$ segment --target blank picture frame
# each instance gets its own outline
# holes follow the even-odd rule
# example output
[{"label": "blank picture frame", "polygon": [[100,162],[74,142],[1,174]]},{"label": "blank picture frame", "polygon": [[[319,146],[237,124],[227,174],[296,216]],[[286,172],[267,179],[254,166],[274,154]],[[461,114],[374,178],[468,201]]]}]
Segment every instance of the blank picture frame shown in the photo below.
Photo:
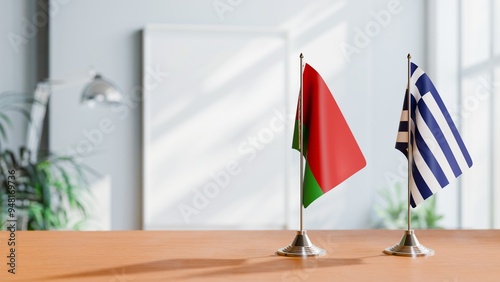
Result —
[{"label": "blank picture frame", "polygon": [[163,25],[147,25],[143,32],[143,109],[142,113],[143,139],[143,230],[164,229],[281,229],[286,227],[288,203],[288,169],[293,121],[289,113],[289,47],[287,33],[283,31],[240,27]]}]

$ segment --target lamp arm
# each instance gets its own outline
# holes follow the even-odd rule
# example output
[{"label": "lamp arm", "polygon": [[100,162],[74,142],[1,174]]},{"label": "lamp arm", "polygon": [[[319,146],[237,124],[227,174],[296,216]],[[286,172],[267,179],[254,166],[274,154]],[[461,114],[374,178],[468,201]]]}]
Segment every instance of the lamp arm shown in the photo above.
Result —
[{"label": "lamp arm", "polygon": [[46,117],[46,113],[49,99],[54,87],[61,88],[68,87],[82,83],[91,81],[96,75],[95,68],[91,67],[85,76],[81,75],[65,79],[54,79],[48,78],[37,83],[34,93],[34,98],[36,102],[32,105],[31,112],[31,118],[27,130],[27,137],[26,146],[31,153],[32,161],[36,161],[40,147],[40,143],[42,135],[44,121]]},{"label": "lamp arm", "polygon": [[45,118],[48,102],[51,92],[51,85],[46,82],[38,82],[34,94],[34,98],[36,102],[32,105],[31,112],[31,119],[28,125],[27,132],[27,141],[26,146],[31,153],[32,161],[36,161],[38,155],[40,144],[40,140],[42,135],[43,125]]},{"label": "lamp arm", "polygon": [[27,137],[27,147],[31,153],[32,160],[35,161],[38,155],[43,128],[43,124],[46,117],[47,105],[54,88],[67,87],[87,81],[91,82],[85,89],[82,95],[82,101],[85,100],[87,102],[100,98],[108,103],[121,103],[122,97],[120,93],[113,84],[105,80],[99,75],[97,75],[95,70],[91,68],[86,77],[76,77],[64,80],[58,79],[46,79],[38,83],[37,84],[34,94],[34,98],[38,103],[33,104],[31,111],[31,121],[28,126]]},{"label": "lamp arm", "polygon": [[49,85],[53,88],[58,87],[58,88],[63,87],[69,87],[75,85],[92,81],[97,74],[97,73],[95,69],[91,67],[88,71],[86,75],[79,75],[64,79],[56,78],[48,78],[42,81],[41,83],[45,83]]}]

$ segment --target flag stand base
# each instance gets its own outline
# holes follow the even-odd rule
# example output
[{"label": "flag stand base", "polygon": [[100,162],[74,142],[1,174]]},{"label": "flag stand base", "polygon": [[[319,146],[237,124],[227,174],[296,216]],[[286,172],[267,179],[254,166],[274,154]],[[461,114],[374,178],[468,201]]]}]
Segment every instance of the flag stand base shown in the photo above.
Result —
[{"label": "flag stand base", "polygon": [[316,246],[312,243],[307,235],[306,230],[298,231],[296,236],[294,240],[291,244],[286,247],[282,248],[277,251],[277,254],[283,256],[302,257],[317,256],[321,256],[326,254],[325,250]]},{"label": "flag stand base", "polygon": [[415,234],[414,235],[414,230],[406,230],[399,244],[393,246],[385,249],[383,252],[390,255],[405,256],[411,257],[430,256],[434,256],[434,250],[427,248],[420,244]]}]

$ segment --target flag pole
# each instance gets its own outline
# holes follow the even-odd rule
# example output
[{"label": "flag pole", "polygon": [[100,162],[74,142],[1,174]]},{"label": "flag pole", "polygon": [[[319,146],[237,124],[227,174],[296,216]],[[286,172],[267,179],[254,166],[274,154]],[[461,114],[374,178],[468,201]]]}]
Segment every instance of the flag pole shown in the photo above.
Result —
[{"label": "flag pole", "polygon": [[300,167],[299,171],[300,179],[300,201],[299,205],[300,213],[300,232],[303,232],[303,201],[304,191],[303,187],[304,169],[303,160],[305,156],[303,149],[303,126],[304,122],[303,111],[303,65],[303,55],[301,52],[300,56],[300,81],[299,104],[299,125],[298,129],[299,133],[299,150],[301,154],[300,157]]},{"label": "flag pole", "polygon": [[299,171],[300,177],[300,207],[299,205],[300,213],[300,226],[292,244],[278,250],[277,254],[281,256],[299,257],[320,256],[327,254],[325,250],[314,245],[309,238],[306,230],[303,229],[303,202],[304,188],[303,184],[304,176],[304,165],[303,160],[305,157],[303,150],[303,122],[304,118],[303,113],[303,104],[304,100],[303,93],[303,54],[301,53],[299,57],[300,59],[300,84],[298,108],[299,115],[298,126],[300,160],[299,163],[300,167]]},{"label": "flag pole", "polygon": [[410,83],[411,75],[410,71],[411,55],[412,54],[408,53],[407,58],[407,86],[406,90],[407,100],[408,114],[407,118],[408,122],[408,156],[407,154],[408,165],[407,196],[407,231],[411,231],[411,208],[410,210],[411,193],[410,186],[412,170],[413,154],[411,143],[411,104]]},{"label": "flag pole", "polygon": [[407,222],[407,229],[399,244],[386,248],[383,252],[390,255],[404,256],[411,257],[430,256],[434,255],[434,250],[427,248],[421,244],[419,242],[411,227],[411,189],[413,156],[413,150],[411,140],[412,125],[411,114],[412,110],[411,105],[411,97],[412,97],[410,89],[411,71],[410,67],[411,63],[411,56],[409,52],[407,56],[408,63],[407,86],[406,90],[407,102],[406,100],[408,111],[408,139],[407,143],[408,145],[407,149],[408,169],[408,184]]}]

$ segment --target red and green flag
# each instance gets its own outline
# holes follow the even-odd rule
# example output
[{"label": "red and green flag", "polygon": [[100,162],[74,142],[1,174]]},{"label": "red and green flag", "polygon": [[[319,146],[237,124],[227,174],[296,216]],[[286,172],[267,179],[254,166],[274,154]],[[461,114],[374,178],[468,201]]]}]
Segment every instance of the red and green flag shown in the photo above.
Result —
[{"label": "red and green flag", "polygon": [[[306,208],[315,200],[366,166],[366,161],[348,125],[331,93],[323,79],[315,69],[306,64],[303,73],[303,144],[306,163],[304,174],[303,197],[303,204]],[[296,120],[292,148],[299,150],[299,139],[298,126],[300,122],[299,115],[299,108],[297,108]]]}]

